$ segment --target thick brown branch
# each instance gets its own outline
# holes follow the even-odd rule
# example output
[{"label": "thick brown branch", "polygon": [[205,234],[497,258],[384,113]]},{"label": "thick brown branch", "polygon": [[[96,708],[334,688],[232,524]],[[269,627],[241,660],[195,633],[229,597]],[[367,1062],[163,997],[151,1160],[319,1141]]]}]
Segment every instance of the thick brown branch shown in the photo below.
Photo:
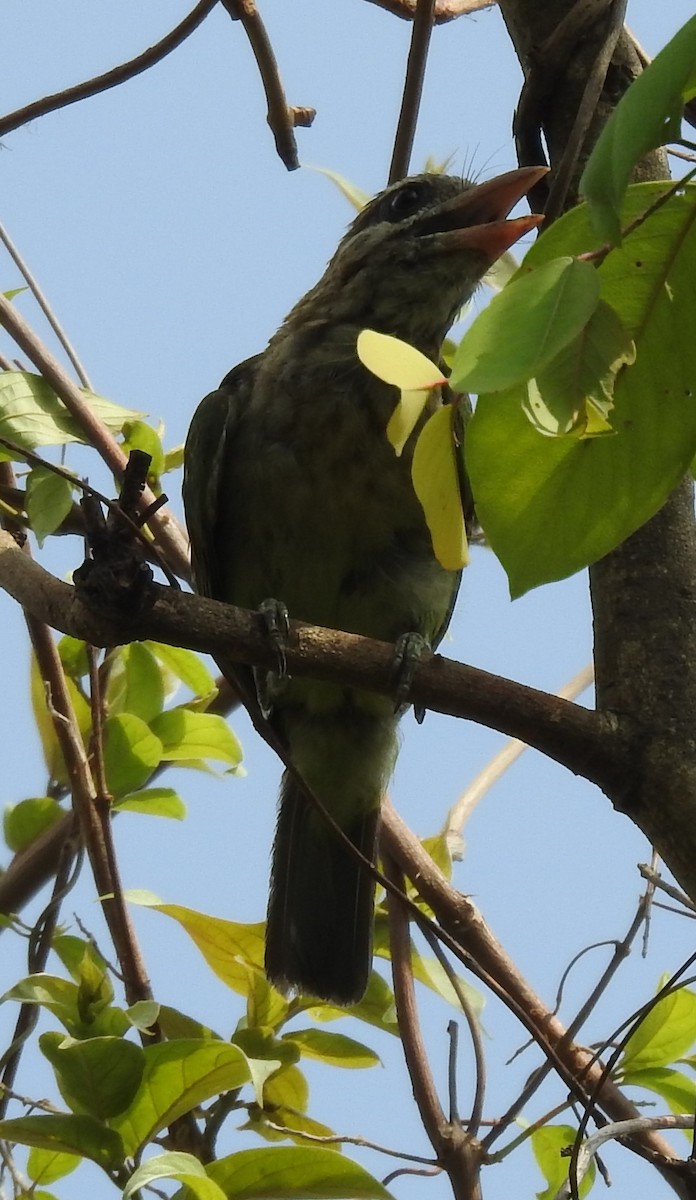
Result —
[{"label": "thick brown branch", "polygon": [[[590,1051],[570,1041],[562,1024],[529,986],[484,922],[482,916],[467,897],[455,891],[417,839],[404,823],[389,801],[385,801],[382,808],[381,841],[385,851],[417,885],[419,893],[430,907],[441,926],[495,985],[502,998],[507,997],[513,1010],[518,1014],[544,1051],[550,1054],[567,1079],[579,1081],[583,1089],[592,1090],[600,1081],[603,1068]],[[612,1120],[630,1120],[640,1114],[610,1080],[606,1080],[598,1097],[598,1105]],[[656,1133],[645,1133],[642,1144],[646,1149],[669,1159],[673,1157],[672,1147]],[[665,1175],[680,1196],[691,1196],[686,1183],[676,1172],[663,1168]]]},{"label": "thick brown branch", "polygon": [[[235,661],[275,666],[275,652],[255,614],[214,601],[153,585],[153,608],[126,623],[116,621],[85,606],[74,588],[55,578],[34,562],[27,561],[9,534],[0,534],[0,586],[52,627],[101,647],[135,640],[152,639],[218,655]],[[470,719],[527,742],[574,771],[608,788],[623,765],[616,761],[617,747],[611,725],[602,716],[546,693],[472,667],[433,655],[424,657],[416,671],[410,697],[415,704],[451,715]],[[393,690],[393,646],[352,635],[293,622],[287,652],[288,671],[391,695]]]},{"label": "thick brown branch", "polygon": [[60,109],[124,83],[160,61],[183,42],[197,27],[214,7],[218,0],[201,0],[191,12],[172,30],[158,42],[134,58],[98,76],[57,93],[46,96],[0,118],[0,137],[39,117]]}]

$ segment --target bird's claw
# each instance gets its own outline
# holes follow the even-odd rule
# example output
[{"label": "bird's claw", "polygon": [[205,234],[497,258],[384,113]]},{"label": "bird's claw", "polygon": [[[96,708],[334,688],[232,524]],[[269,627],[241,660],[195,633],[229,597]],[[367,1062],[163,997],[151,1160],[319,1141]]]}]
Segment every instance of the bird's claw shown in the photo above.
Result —
[{"label": "bird's claw", "polygon": [[277,658],[276,674],[279,678],[283,678],[287,672],[286,648],[288,642],[290,626],[288,609],[284,602],[269,598],[260,603],[258,611],[263,624],[264,630],[275,651]]},{"label": "bird's claw", "polygon": [[[416,667],[424,652],[432,650],[429,641],[418,633],[410,632],[400,636],[396,643],[392,667],[392,678],[394,690],[394,701],[395,711],[398,712],[408,705],[410,692]],[[425,715],[425,707],[414,704],[414,716],[419,724],[423,722]]]}]

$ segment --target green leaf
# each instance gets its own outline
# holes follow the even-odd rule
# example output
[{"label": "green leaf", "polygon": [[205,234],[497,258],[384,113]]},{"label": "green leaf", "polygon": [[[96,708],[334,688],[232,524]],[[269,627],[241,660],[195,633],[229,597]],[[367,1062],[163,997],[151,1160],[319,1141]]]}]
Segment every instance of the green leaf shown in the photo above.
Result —
[{"label": "green leaf", "polygon": [[0,1121],[0,1137],[8,1141],[42,1149],[85,1157],[108,1169],[121,1164],[124,1157],[123,1143],[117,1132],[104,1126],[92,1117],[81,1115],[47,1114]]},{"label": "green leaf", "polygon": [[161,440],[157,432],[153,427],[141,420],[126,421],[123,426],[124,439],[122,443],[122,449],[127,458],[131,450],[136,449],[142,451],[150,456],[151,462],[147,476],[148,481],[151,485],[156,484],[159,477],[164,471],[165,458]]},{"label": "green leaf", "polygon": [[431,536],[434,553],[442,566],[453,571],[461,569],[468,561],[467,541],[454,443],[453,428],[455,410],[452,405],[445,405],[433,413],[422,430],[415,445],[412,466],[412,478],[415,492],[421,504]]},{"label": "green leaf", "polygon": [[375,1179],[357,1164],[328,1149],[300,1147],[275,1147],[240,1151],[208,1165],[208,1174],[221,1188],[227,1200],[267,1200],[272,1197],[276,1200],[310,1198],[321,1200],[388,1200],[391,1194]]},{"label": "green leaf", "polygon": [[350,1015],[388,1033],[399,1036],[393,992],[385,980],[377,971],[373,970],[369,979],[367,991],[360,1002],[347,1008],[321,1002],[314,1003],[305,1010],[313,1019],[320,1022],[329,1021]]},{"label": "green leaf", "polygon": [[307,1057],[316,1059],[336,1067],[355,1068],[368,1068],[379,1064],[381,1060],[372,1050],[363,1044],[344,1035],[311,1028],[301,1030],[294,1030],[283,1035],[283,1040],[288,1041],[299,1048],[302,1054]]},{"label": "green leaf", "polygon": [[[536,1192],[537,1200],[553,1200],[560,1187],[568,1180],[569,1158],[561,1155],[563,1150],[575,1143],[577,1131],[568,1125],[546,1125],[534,1132],[530,1138],[535,1159],[548,1185],[542,1192]],[[594,1160],[592,1161],[579,1187],[579,1197],[585,1196],[593,1185],[595,1174]]]},{"label": "green leaf", "polygon": [[130,1178],[123,1192],[123,1200],[127,1200],[138,1191],[149,1188],[155,1181],[162,1179],[175,1179],[185,1184],[188,1195],[196,1197],[196,1200],[225,1200],[225,1195],[218,1185],[211,1180],[202,1164],[191,1155],[181,1152],[168,1152],[150,1159],[139,1167]]},{"label": "green leaf", "polygon": [[[34,449],[39,446],[81,442],[90,443],[77,423],[43,378],[25,372],[4,372],[0,379],[0,436],[6,437],[29,449]],[[113,432],[120,431],[125,421],[144,415],[112,403],[87,391],[81,391],[92,412]]]},{"label": "green leaf", "polygon": [[568,257],[559,257],[530,271],[530,258],[528,254],[520,276],[495,297],[476,319],[461,341],[454,360],[451,383],[455,391],[500,392],[534,377],[578,335],[591,316],[598,303],[600,283],[596,269],[589,263]]},{"label": "green leaf", "polygon": [[[520,388],[480,397],[467,431],[466,460],[479,517],[490,543],[509,576],[511,595],[517,596],[542,583],[562,578],[603,557],[658,510],[688,469],[696,447],[696,405],[693,397],[696,374],[696,278],[691,267],[696,253],[696,188],[689,185],[607,256],[599,271],[603,300],[614,309],[637,349],[636,362],[620,372],[616,383],[612,421],[617,436],[582,440],[541,437],[522,412],[527,390]],[[524,261],[533,264],[564,251],[585,252],[594,242],[586,207],[565,215],[541,238]],[[627,220],[646,210],[664,191],[663,184],[630,187],[624,212]]]},{"label": "green leaf", "polygon": [[662,145],[680,139],[684,103],[696,95],[696,17],[692,17],[676,34],[626,92],[606,123],[590,157],[580,182],[580,193],[590,202],[593,225],[600,237],[614,244],[621,241],[620,208],[634,167],[645,154]]},{"label": "green leaf", "polygon": [[[37,666],[35,657],[32,652],[31,661],[31,698],[34,717],[41,741],[46,765],[51,780],[65,783],[68,779],[62,755],[55,731],[54,722],[47,703],[46,688]],[[67,675],[65,682],[80,732],[84,742],[91,727],[91,712],[89,704],[72,679]]]},{"label": "green leaf", "polygon": [[687,1052],[696,1041],[696,993],[682,988],[658,1000],[636,1030],[627,1041],[618,1066],[623,1072],[640,1068],[665,1066]]},{"label": "green leaf", "polygon": [[89,674],[89,664],[85,642],[69,635],[64,635],[58,642],[58,650],[64,670],[73,680],[77,681]]},{"label": "green leaf", "polygon": [[30,525],[41,547],[47,536],[55,532],[72,508],[73,496],[72,486],[65,478],[46,468],[35,466],[29,473],[26,485],[26,510]]},{"label": "green leaf", "polygon": [[[67,934],[58,934],[53,938],[52,947],[74,980],[79,984],[84,980],[88,970],[87,964],[91,963],[93,970],[91,974],[92,979],[99,978],[101,984],[108,979],[106,963],[92,943],[83,938]],[[110,988],[109,999],[113,998],[113,988]]]},{"label": "green leaf", "polygon": [[118,1037],[98,1037],[81,1041],[75,1041],[60,1034],[46,1033],[39,1037],[40,1048],[54,1068],[61,1095],[74,1112],[88,1114],[101,1120],[116,1116],[129,1106],[140,1085],[144,1068],[143,1050],[137,1045]]},{"label": "green leaf", "polygon": [[137,1001],[128,1007],[125,1011],[127,1017],[132,1026],[140,1031],[146,1032],[152,1029],[152,1027],[158,1020],[160,1013],[161,1006],[157,1002],[148,1000]]},{"label": "green leaf", "polygon": [[189,935],[204,957],[209,966],[220,979],[235,991],[245,995],[248,988],[248,965],[263,970],[265,924],[261,922],[252,924],[234,923],[200,913],[182,906],[164,904],[141,899],[136,900],[176,920]]},{"label": "green leaf", "polygon": [[[270,1078],[266,1081],[263,1094],[265,1107],[272,1110],[277,1107],[281,1107],[294,1110],[301,1113],[306,1111],[309,1099],[309,1089],[307,1081],[301,1069],[293,1063],[282,1063],[281,1068]],[[297,1049],[289,1046],[287,1051],[297,1053]]]},{"label": "green leaf", "polygon": [[553,436],[589,437],[613,431],[609,419],[612,410],[615,382],[621,368],[636,361],[635,346],[614,310],[602,300],[582,331],[528,386],[528,393],[524,407],[527,416],[541,433]]},{"label": "green leaf", "polygon": [[238,766],[242,758],[241,746],[224,719],[220,715],[191,711],[185,708],[176,708],[162,713],[151,722],[151,728],[162,744],[162,759],[169,760],[211,759],[227,763],[234,767]]},{"label": "green leaf", "polygon": [[106,719],[104,723],[104,758],[107,784],[112,795],[119,798],[136,790],[149,779],[164,755],[161,741],[140,718],[130,713],[120,713]]},{"label": "green leaf", "polygon": [[134,642],[120,648],[117,655],[112,659],[106,692],[107,711],[112,715],[125,711],[148,723],[162,711],[164,700],[164,685],[161,667],[153,653],[145,644]]},{"label": "green leaf", "polygon": [[206,1039],[187,1039],[148,1046],[143,1051],[145,1063],[141,1084],[128,1110],[112,1120],[111,1124],[121,1135],[128,1155],[134,1155],[160,1131],[184,1114],[211,1097],[239,1087],[250,1080],[250,1069],[245,1056],[239,1048],[223,1042]]},{"label": "green leaf", "polygon": [[206,697],[216,694],[217,690],[215,679],[199,655],[192,651],[151,641],[144,643],[161,662],[197,696]]},{"label": "green leaf", "polygon": [[184,459],[184,442],[176,446],[165,452],[163,474],[173,471],[182,467]]},{"label": "green leaf", "polygon": [[165,1005],[160,1005],[159,1022],[163,1035],[169,1040],[184,1039],[207,1039],[222,1040],[213,1030],[180,1011]]},{"label": "green leaf", "polygon": [[185,804],[177,792],[170,788],[157,788],[143,789],[123,797],[113,804],[114,809],[120,811],[129,811],[141,813],[147,815],[182,820],[186,817],[187,811]]},{"label": "green leaf", "polygon": [[[673,1113],[693,1113],[696,1103],[696,1085],[693,1080],[677,1070],[664,1067],[646,1067],[622,1071],[620,1077],[621,1085],[632,1085],[644,1088],[656,1093],[664,1099]],[[686,1131],[689,1137],[693,1136],[692,1131]]]},{"label": "green leaf", "polygon": [[18,853],[29,845],[45,831],[65,816],[65,811],[57,801],[50,797],[37,797],[22,801],[15,805],[8,805],[5,809],[3,819],[4,836],[8,847],[13,853]]},{"label": "green leaf", "polygon": [[246,1015],[247,1024],[250,1029],[261,1027],[266,1027],[275,1030],[285,1021],[289,1010],[289,1002],[267,979],[265,973],[257,968],[249,967]]},{"label": "green leaf", "polygon": [[95,995],[94,989],[88,989],[85,980],[79,984],[62,978],[40,973],[21,980],[5,993],[2,999],[40,1005],[54,1014],[72,1036],[78,1038],[101,1036],[120,1036],[128,1030],[130,1024],[121,1009],[107,1005],[104,993]]},{"label": "green leaf", "polygon": [[[39,1186],[49,1184],[71,1173],[82,1161],[82,1157],[65,1152],[32,1147],[27,1158],[27,1173],[31,1181]],[[36,1197],[36,1190],[32,1193]]]}]

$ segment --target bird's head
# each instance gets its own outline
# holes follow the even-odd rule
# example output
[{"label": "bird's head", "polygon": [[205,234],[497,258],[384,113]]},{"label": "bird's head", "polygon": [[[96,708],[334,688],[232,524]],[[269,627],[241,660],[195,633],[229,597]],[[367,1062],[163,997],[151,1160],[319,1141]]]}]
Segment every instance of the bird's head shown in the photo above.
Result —
[{"label": "bird's head", "polygon": [[437,351],[458,310],[468,300],[492,263],[521,237],[539,224],[543,217],[530,215],[507,219],[512,208],[546,172],[546,168],[521,168],[477,185],[459,177],[430,173],[406,178],[378,194],[360,212],[341,241],[321,280],[289,317],[313,318],[328,323],[373,328],[402,338],[427,351]]}]

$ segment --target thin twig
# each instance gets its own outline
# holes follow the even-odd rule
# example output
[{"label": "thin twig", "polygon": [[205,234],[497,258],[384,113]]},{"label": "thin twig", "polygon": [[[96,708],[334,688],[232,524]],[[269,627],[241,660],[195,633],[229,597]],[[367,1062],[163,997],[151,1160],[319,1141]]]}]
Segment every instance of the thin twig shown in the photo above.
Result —
[{"label": "thin twig", "polygon": [[548,198],[544,211],[546,228],[562,213],[565,207],[572,180],[605,83],[607,74],[624,22],[627,0],[613,0],[609,8],[608,24],[603,43],[592,65],[560,163],[555,167],[552,175]]},{"label": "thin twig", "polygon": [[417,0],[417,9],[414,17],[403,92],[388,179],[390,185],[408,174],[422,93],[433,22],[435,0]]},{"label": "thin twig", "polygon": [[[418,923],[421,931],[446,974],[459,1002],[468,1025],[474,1055],[475,1071],[475,1086],[471,1112],[466,1128],[466,1133],[473,1137],[478,1136],[482,1118],[486,1081],[486,1065],[480,1026],[475,1012],[452,966],[438,941],[427,927]],[[454,1111],[450,1116],[451,1121],[459,1120]]]},{"label": "thin twig", "polygon": [[270,40],[254,0],[221,0],[223,6],[233,20],[239,20],[244,28],[258,67],[268,106],[267,120],[273,134],[277,153],[288,170],[296,170],[300,165],[294,131],[296,125],[310,126],[314,116],[314,110],[306,107],[294,108],[288,105],[280,76],[278,65]]},{"label": "thin twig", "polygon": [[574,1177],[565,1182],[555,1195],[554,1200],[568,1200],[576,1191],[589,1166],[592,1159],[603,1144],[611,1140],[623,1140],[633,1138],[637,1135],[660,1130],[694,1129],[694,1115],[670,1115],[641,1117],[605,1125],[602,1129],[583,1141],[574,1164]]},{"label": "thin twig", "polygon": [[[502,747],[468,785],[448,814],[444,834],[449,839],[456,840],[460,838],[463,827],[475,808],[494,784],[529,747],[518,739],[512,739],[505,743]],[[591,685],[594,677],[593,664],[588,664],[565,685],[555,693],[558,697],[567,700],[574,700]]]},{"label": "thin twig", "polygon": [[[89,443],[100,455],[108,467],[119,479],[122,475],[127,461],[124,452],[110,432],[95,415],[86,399],[61,365],[8,300],[0,294],[0,323],[13,338],[53,389],[77,422]],[[165,509],[161,509],[152,516],[149,524],[155,538],[165,554],[173,570],[184,579],[189,573],[187,538],[173,515]],[[142,509],[148,509],[157,503],[157,498],[149,488],[145,488],[142,497]]]},{"label": "thin twig", "polygon": [[[621,941],[612,942],[615,951],[591,992],[567,1027],[562,1039],[563,1043],[570,1044],[586,1021],[601,997],[606,991],[618,968],[627,957],[645,919],[647,908],[646,892],[639,900],[636,910],[625,936]],[[519,1095],[484,1139],[484,1144],[487,1150],[516,1118],[539,1088],[551,1069],[551,1065],[547,1061],[532,1075]],[[576,955],[567,968],[564,977],[580,956]],[[586,953],[591,947],[586,947],[580,954]]]},{"label": "thin twig", "polygon": [[57,93],[46,96],[0,118],[0,138],[32,120],[119,85],[141,73],[162,59],[181,44],[198,26],[215,6],[218,0],[201,0],[191,12],[169,33],[157,43],[134,58],[98,76]]},{"label": "thin twig", "polygon": [[696,912],[696,906],[687,895],[674,885],[665,880],[652,865],[644,864],[638,864],[638,869],[643,878],[644,878],[656,888],[664,892],[683,906],[693,912]]},{"label": "thin twig", "polygon": [[[442,1141],[448,1122],[440,1103],[428,1060],[418,1018],[410,950],[410,938],[408,913],[400,901],[389,894],[387,901],[393,984],[397,1015],[404,1055],[415,1099],[425,1131],[440,1161]],[[387,876],[399,893],[405,893],[405,880],[401,871],[390,858],[385,856],[384,867]]]},{"label": "thin twig", "polygon": [[77,376],[83,387],[92,390],[92,385],[85,369],[51,305],[25,260],[4,226],[0,223],[0,239],[25,280],[30,290],[67,355],[75,370]]}]

